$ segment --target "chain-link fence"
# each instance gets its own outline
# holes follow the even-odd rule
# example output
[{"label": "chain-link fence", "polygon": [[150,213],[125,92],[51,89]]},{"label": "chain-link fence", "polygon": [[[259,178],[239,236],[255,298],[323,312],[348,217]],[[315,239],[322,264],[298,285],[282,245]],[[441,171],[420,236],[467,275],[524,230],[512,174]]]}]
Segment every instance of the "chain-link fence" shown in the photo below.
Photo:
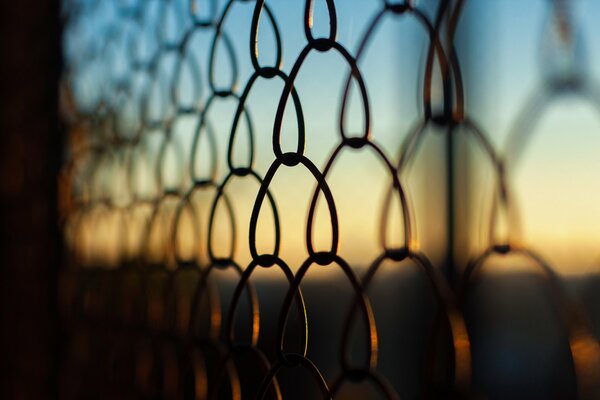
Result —
[{"label": "chain-link fence", "polygon": [[[600,379],[600,350],[585,309],[565,290],[561,276],[520,238],[510,175],[521,158],[537,115],[551,96],[574,92],[597,99],[569,55],[574,43],[570,1],[547,2],[556,36],[549,47],[562,53],[540,92],[517,118],[505,149],[499,150],[465,105],[469,87],[461,70],[465,62],[457,35],[462,26],[463,1],[333,1],[156,0],[152,1],[69,1],[63,6],[65,63],[61,109],[68,128],[64,168],[60,180],[61,222],[69,255],[61,275],[60,299],[66,342],[61,370],[64,397],[235,398],[480,398],[493,397],[477,379],[477,359],[495,362],[501,356],[477,346],[477,323],[495,317],[478,317],[471,304],[480,268],[492,258],[517,256],[538,268],[550,290],[546,298],[560,320],[571,386],[550,396],[596,398]],[[479,190],[469,185],[472,170],[482,168],[459,150],[459,133],[484,157],[492,188],[482,235],[474,231],[467,199]],[[437,154],[424,160],[420,150],[431,135],[439,141]],[[384,29],[389,20],[408,21],[411,35]],[[362,153],[369,153],[380,174],[375,176]],[[411,120],[402,113],[409,101],[416,112]],[[406,72],[404,60],[414,61],[415,76]],[[442,176],[429,171],[431,164],[443,167]],[[328,92],[330,79],[342,90]],[[385,71],[396,73],[396,81],[385,76]]]}]

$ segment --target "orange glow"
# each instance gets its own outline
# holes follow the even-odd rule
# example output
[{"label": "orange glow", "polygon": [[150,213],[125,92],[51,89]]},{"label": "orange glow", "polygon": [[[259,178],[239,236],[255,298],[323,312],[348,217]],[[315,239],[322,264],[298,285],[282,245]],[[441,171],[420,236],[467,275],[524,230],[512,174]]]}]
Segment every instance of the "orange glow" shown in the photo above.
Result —
[{"label": "orange glow", "polygon": [[575,332],[570,339],[570,346],[576,373],[580,393],[584,399],[593,394],[596,396],[600,394],[600,381],[597,380],[600,375],[600,347],[596,339],[584,332]]}]

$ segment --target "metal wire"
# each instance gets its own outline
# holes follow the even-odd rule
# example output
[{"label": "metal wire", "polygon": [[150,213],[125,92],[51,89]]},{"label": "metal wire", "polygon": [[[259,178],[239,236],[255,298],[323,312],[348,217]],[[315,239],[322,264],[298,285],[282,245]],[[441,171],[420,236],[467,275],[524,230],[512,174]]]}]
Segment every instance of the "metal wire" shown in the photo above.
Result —
[{"label": "metal wire", "polygon": [[[400,398],[396,388],[378,370],[378,334],[375,315],[367,291],[383,262],[410,260],[425,273],[439,308],[423,377],[425,396],[436,398],[447,396],[477,397],[471,385],[471,346],[462,310],[473,280],[489,256],[520,253],[534,260],[548,278],[551,296],[567,327],[580,398],[594,398],[600,379],[600,350],[583,309],[568,296],[554,270],[535,252],[515,240],[517,223],[511,220],[508,238],[496,238],[497,220],[514,214],[505,164],[517,163],[531,126],[548,101],[548,94],[536,95],[517,121],[507,151],[501,156],[465,108],[460,62],[453,44],[464,1],[440,1],[434,17],[427,16],[418,1],[379,1],[379,11],[369,20],[354,52],[336,40],[339,21],[334,0],[325,0],[329,29],[323,37],[313,31],[313,0],[306,0],[302,21],[306,44],[293,61],[289,75],[283,71],[282,31],[274,14],[265,0],[227,0],[222,8],[216,0],[189,1],[184,10],[173,0],[114,2],[114,13],[100,12],[102,1],[74,1],[64,3],[65,34],[82,42],[79,47],[68,51],[64,75],[63,114],[71,132],[70,154],[61,176],[62,224],[69,246],[70,260],[64,271],[64,287],[73,292],[66,307],[65,330],[74,338],[79,326],[85,325],[110,360],[92,380],[116,382],[122,396],[208,399],[217,398],[239,399],[248,394],[248,380],[255,377],[253,398],[283,398],[278,376],[285,369],[303,368],[314,380],[323,398],[334,398],[344,384],[362,382],[370,385],[386,399]],[[493,166],[498,195],[492,208],[488,248],[465,269],[457,292],[442,270],[412,244],[416,242],[413,212],[401,174],[419,148],[427,126],[441,127],[449,138],[459,129],[465,130],[481,148]],[[372,140],[370,103],[359,61],[380,23],[388,13],[414,19],[427,31],[428,45],[421,98],[424,113],[401,145],[397,163],[387,156],[388,150]],[[340,230],[335,200],[327,179],[336,159],[349,148],[373,153],[383,163],[392,183],[381,210],[379,255],[361,275],[339,254]],[[349,68],[340,102],[338,143],[322,168],[305,155],[306,122],[295,83],[307,57],[314,52],[338,53]],[[339,351],[339,375],[327,383],[319,367],[307,356],[310,343],[320,338],[308,338],[308,317],[301,285],[307,272],[319,266],[340,269],[353,290],[353,302],[346,315]],[[280,257],[282,216],[270,186],[279,171],[286,168],[305,169],[314,180],[315,188],[307,213],[306,234],[307,260],[296,270]],[[283,81],[272,132],[272,162],[263,176],[255,167],[256,133],[247,103],[255,83],[260,80]],[[267,356],[260,345],[260,300],[250,278],[258,269],[279,268],[289,285],[276,322],[275,358]],[[234,40],[222,28],[236,3],[254,3],[248,55],[254,72],[239,90],[240,74]],[[255,181],[258,185],[249,222],[248,247],[252,260],[249,265],[239,265],[235,249],[241,237],[228,184],[237,179]],[[225,174],[219,172],[215,130],[207,116],[217,99],[228,99],[236,103],[228,144]],[[207,261],[183,256],[178,250],[178,234],[184,212],[193,215],[193,242],[206,249]],[[324,250],[314,247],[314,221],[319,199],[324,200],[329,216],[330,245]],[[228,311],[219,305],[219,288],[211,278],[218,271],[229,271],[239,276]],[[349,132],[345,124],[352,83],[357,86],[364,124],[360,132]],[[93,248],[100,236],[108,236],[120,250],[105,264],[79,250]],[[200,71],[203,64],[191,50],[193,36],[198,33],[210,35],[207,60],[208,82],[202,82]],[[282,149],[283,120],[291,98],[297,125],[294,150]],[[179,117],[193,118],[195,126],[191,148],[182,148],[174,136],[174,125]],[[272,65],[259,60],[260,23],[268,25],[275,42]],[[77,103],[68,90],[90,78],[97,84],[89,104]],[[366,357],[359,363],[351,359],[354,325],[361,323]],[[442,387],[434,372],[442,351],[451,353],[452,365]],[[164,170],[171,150],[177,160],[189,159],[173,184]],[[200,211],[193,197],[212,192],[206,228],[199,227]],[[443,107],[437,112],[431,100],[436,66],[442,82]],[[217,82],[218,52],[225,53],[231,80],[225,85]],[[257,231],[273,230],[273,248],[266,252],[258,250]],[[225,254],[214,248],[216,231],[224,226],[231,235]],[[288,323],[293,308],[299,317],[297,346],[290,345]],[[390,224],[401,224],[403,244],[392,246],[386,232]],[[568,30],[568,2],[557,1],[562,30]],[[247,326],[238,331],[236,322],[243,301],[249,306]],[[259,216],[266,205],[272,215],[273,227],[259,226]],[[165,77],[160,64],[170,57],[174,59],[173,75]],[[139,189],[140,174],[146,174],[153,183],[154,190]],[[181,82],[187,72],[192,99],[182,96]],[[97,31],[85,33],[86,20],[102,19]],[[116,217],[118,232],[103,230],[102,223]],[[398,201],[401,221],[390,219],[392,201]],[[197,159],[209,158],[206,169],[197,174]],[[239,358],[252,358],[253,368],[241,368]],[[141,212],[146,224],[141,228],[131,222]],[[240,145],[240,124],[246,125],[245,147]],[[176,34],[166,28],[169,18],[176,20]],[[240,149],[248,153],[241,164],[234,153]],[[141,241],[131,244],[135,229],[141,230]],[[124,42],[125,56],[113,54]],[[218,210],[224,210],[225,220],[216,218]],[[446,337],[440,350],[439,334]],[[102,247],[93,254],[110,252]]]}]

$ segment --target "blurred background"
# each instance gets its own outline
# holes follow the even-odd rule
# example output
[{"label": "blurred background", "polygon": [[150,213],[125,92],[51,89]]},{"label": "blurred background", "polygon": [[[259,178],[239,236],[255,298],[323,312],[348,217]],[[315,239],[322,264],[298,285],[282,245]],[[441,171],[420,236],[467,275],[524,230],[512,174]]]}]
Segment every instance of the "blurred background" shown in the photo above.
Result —
[{"label": "blurred background", "polygon": [[[343,382],[333,398],[461,398],[528,399],[600,398],[599,304],[600,148],[600,45],[600,3],[592,0],[419,0],[394,2],[379,0],[313,1],[311,37],[326,38],[334,25],[337,48],[307,50],[306,1],[179,0],[59,0],[2,4],[2,171],[1,386],[1,398],[252,398],[271,371],[284,399],[318,399],[320,379],[330,389]],[[278,166],[277,142],[283,153],[295,151],[304,132],[304,155],[317,173],[304,165]],[[281,315],[298,272],[309,269],[299,282],[305,307],[289,306],[289,316]],[[344,135],[358,138],[367,126],[369,145],[356,150],[349,144],[334,154]],[[338,221],[332,222],[325,191],[311,204],[324,171]],[[283,353],[301,354],[317,370],[281,363]],[[313,251],[327,253],[332,242],[341,262],[318,265]],[[456,328],[466,327],[469,362],[463,363]],[[369,309],[347,326],[348,313],[359,298]],[[257,266],[264,255],[277,255],[277,266]],[[416,256],[399,260],[389,255],[400,249]],[[344,365],[345,352],[359,371],[353,375]],[[270,198],[258,203],[261,189],[268,190]],[[283,97],[292,75],[294,92]],[[389,192],[396,178],[403,192]],[[277,398],[273,382],[265,397]],[[302,352],[303,334],[308,334],[306,355]]]}]

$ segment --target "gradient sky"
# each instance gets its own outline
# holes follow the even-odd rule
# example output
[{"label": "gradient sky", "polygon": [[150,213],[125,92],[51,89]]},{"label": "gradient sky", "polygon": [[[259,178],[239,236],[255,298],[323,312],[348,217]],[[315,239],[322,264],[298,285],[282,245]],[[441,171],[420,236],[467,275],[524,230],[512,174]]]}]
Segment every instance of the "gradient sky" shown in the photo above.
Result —
[{"label": "gradient sky", "polygon": [[[527,133],[530,137],[521,159],[512,173],[514,195],[522,218],[523,240],[542,253],[561,273],[580,273],[597,271],[600,258],[600,179],[600,159],[597,154],[600,146],[600,97],[588,98],[576,93],[562,96],[552,96],[537,115],[531,117],[538,120]],[[491,1],[487,2],[470,2],[463,17],[470,24],[463,35],[468,36],[470,31],[478,32],[477,40],[469,40],[470,57],[467,71],[472,83],[467,89],[469,111],[485,129],[497,150],[505,148],[508,135],[513,128],[516,116],[543,87],[545,75],[552,65],[552,60],[544,56],[544,39],[547,35],[548,1]],[[596,43],[600,30],[597,18],[600,13],[600,3],[587,0],[573,1],[579,48],[577,62],[586,73],[589,89],[597,91],[600,83],[600,70],[596,67],[600,59],[600,52]]]},{"label": "gradient sky", "polygon": [[[600,117],[589,101],[576,96],[563,97],[553,101],[533,131],[522,161],[514,171],[512,188],[523,220],[523,240],[538,249],[562,273],[580,273],[592,270],[600,259],[600,180],[596,179],[600,172]],[[548,16],[548,0],[521,0],[467,1],[458,30],[458,50],[465,78],[467,114],[481,126],[495,147],[501,154],[517,114],[543,85],[544,68],[549,67],[541,52]],[[359,64],[368,90],[371,111],[373,140],[382,146],[395,164],[399,147],[414,123],[423,117],[420,96],[427,35],[412,16],[385,16]],[[365,265],[380,253],[377,240],[381,203],[390,177],[371,151],[345,150],[328,179],[336,202],[341,231],[340,254],[356,265]],[[341,93],[348,68],[339,54],[311,52],[296,81],[306,124],[306,154],[320,169],[339,140],[338,124]],[[402,176],[415,208],[418,239],[435,260],[444,236],[442,147],[431,131],[412,169]],[[304,239],[308,204],[314,188],[314,181],[306,170],[282,167],[274,179],[272,189],[282,218],[282,257],[294,268],[306,258]],[[275,111],[283,85],[280,80],[257,80],[247,101],[255,132],[257,173],[263,175],[273,160],[271,140]],[[470,156],[472,196],[465,200],[472,251],[476,252],[485,244],[481,233],[487,229],[487,214],[490,202],[492,171],[476,151]],[[272,8],[282,36],[284,59],[283,69],[287,74],[305,43],[302,22],[304,2],[293,0],[266,1]],[[338,0],[338,40],[353,54],[366,26],[381,4],[378,0]],[[587,73],[592,82],[600,81],[600,51],[593,38],[600,37],[600,25],[595,20],[600,13],[600,3],[593,0],[577,0],[575,10]],[[223,26],[232,39],[239,66],[238,94],[242,91],[252,71],[248,44],[253,3],[235,3]],[[117,79],[131,53],[124,45],[117,45],[108,70],[99,63],[85,74],[75,87],[80,104],[93,104],[106,79]],[[235,179],[227,189],[232,196],[238,224],[237,256],[242,265],[249,261],[247,238],[249,216],[258,185],[250,179]],[[219,99],[212,105],[207,117],[216,130],[219,180],[225,177],[227,144],[237,101]],[[92,24],[84,20],[77,35],[67,36],[66,57],[85,57],[80,49],[103,38],[97,33],[114,20],[114,11],[107,2],[102,2]],[[208,52],[212,32],[195,34],[189,47],[200,64],[203,102],[208,98]],[[185,150],[183,162],[189,162],[189,149],[198,117],[178,117],[173,124],[174,136]],[[271,30],[263,17],[259,40],[259,59],[266,64],[274,60]],[[363,118],[358,96],[352,96],[346,128],[351,133],[361,132]],[[295,147],[295,125],[293,107],[289,104],[285,117],[282,136],[284,150]],[[216,83],[219,88],[228,85],[232,71],[222,47],[217,56]],[[327,213],[324,207],[317,215],[315,247],[324,249],[328,242]],[[166,38],[176,40],[185,26],[174,21],[190,21],[165,13]],[[315,36],[324,35],[328,27],[323,2],[315,2]],[[155,90],[151,96],[151,114],[160,117],[169,112],[164,105],[165,91]],[[146,60],[156,46],[149,33],[134,48],[134,56]],[[160,60],[163,82],[171,77],[176,57],[169,54]],[[155,155],[162,139],[161,132],[148,133],[149,153]],[[184,99],[193,99],[189,73],[178,86]],[[259,237],[259,250],[271,248],[272,232],[267,227]],[[204,174],[207,166],[205,150],[199,150],[198,174]],[[170,180],[185,173],[182,167],[166,169]],[[132,79],[139,90],[149,78],[139,74]],[[270,213],[261,213],[260,225],[271,227]],[[147,11],[149,19],[156,18],[158,8],[152,2]],[[245,126],[237,132],[240,149],[244,146]],[[393,236],[399,244],[400,223],[392,224]],[[227,244],[228,231],[219,229],[218,236]],[[244,162],[245,152],[237,151],[237,161]],[[135,109],[122,111],[127,116],[137,115]],[[426,7],[433,2],[422,0],[420,6]]]}]

